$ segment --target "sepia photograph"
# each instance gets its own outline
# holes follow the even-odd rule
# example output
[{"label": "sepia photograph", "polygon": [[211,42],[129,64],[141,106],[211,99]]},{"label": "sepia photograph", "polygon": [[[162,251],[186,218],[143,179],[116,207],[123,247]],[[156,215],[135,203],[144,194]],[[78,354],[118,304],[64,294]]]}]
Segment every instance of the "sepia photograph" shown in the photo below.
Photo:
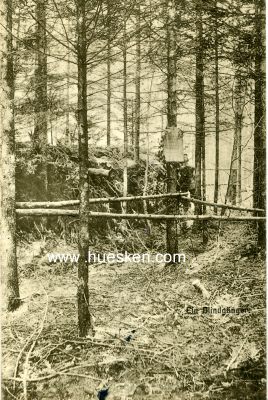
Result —
[{"label": "sepia photograph", "polygon": [[0,215],[1,313],[1,400],[266,400],[266,381],[266,11],[264,0],[9,0],[0,0],[0,130],[1,134],[0,173],[1,209]]}]

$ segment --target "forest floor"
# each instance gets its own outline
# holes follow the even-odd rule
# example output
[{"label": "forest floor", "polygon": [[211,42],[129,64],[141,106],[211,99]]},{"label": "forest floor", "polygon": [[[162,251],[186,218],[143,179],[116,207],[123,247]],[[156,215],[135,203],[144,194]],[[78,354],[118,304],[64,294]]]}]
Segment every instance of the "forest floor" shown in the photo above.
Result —
[{"label": "forest floor", "polygon": [[[194,399],[230,400],[265,399],[265,258],[263,253],[256,250],[248,226],[231,224],[225,226],[218,241],[212,236],[207,246],[203,248],[200,237],[190,233],[179,239],[180,248],[186,253],[187,262],[175,265],[126,263],[91,265],[89,274],[90,308],[94,314],[95,336],[84,339],[79,338],[77,332],[76,301],[77,265],[48,264],[45,252],[75,252],[76,248],[61,241],[22,243],[18,249],[22,305],[18,310],[2,317],[2,361],[3,399],[44,400],[82,400],[86,399],[115,400],[164,400],[173,399],[183,400]],[[237,314],[202,314],[204,306],[244,308],[248,310]],[[209,300],[193,283],[197,278],[210,294]],[[200,310],[193,315],[191,307]]]}]

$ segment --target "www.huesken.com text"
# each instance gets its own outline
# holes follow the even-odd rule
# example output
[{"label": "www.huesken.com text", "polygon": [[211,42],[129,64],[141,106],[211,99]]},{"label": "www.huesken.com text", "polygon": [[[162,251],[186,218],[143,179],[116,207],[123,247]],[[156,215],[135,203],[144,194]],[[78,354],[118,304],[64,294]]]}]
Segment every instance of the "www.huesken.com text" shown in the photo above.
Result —
[{"label": "www.huesken.com text", "polygon": [[[177,253],[173,254],[165,253],[166,254],[158,253],[154,254],[148,253],[134,253],[132,254],[125,251],[124,253],[93,253],[89,252],[87,260],[90,263],[124,263],[128,262],[137,263],[148,263],[153,262],[160,263],[167,262],[182,263],[186,262],[186,257],[184,253]],[[80,254],[70,253],[48,253],[47,256],[49,263],[55,263],[59,262],[62,263],[78,263],[80,258]]]}]

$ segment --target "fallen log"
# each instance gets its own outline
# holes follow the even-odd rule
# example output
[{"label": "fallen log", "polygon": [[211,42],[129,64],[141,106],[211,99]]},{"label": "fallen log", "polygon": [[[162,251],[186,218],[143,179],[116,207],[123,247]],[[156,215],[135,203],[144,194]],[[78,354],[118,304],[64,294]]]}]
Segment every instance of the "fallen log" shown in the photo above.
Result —
[{"label": "fallen log", "polygon": [[[228,216],[206,215],[173,215],[151,214],[131,214],[123,213],[125,214],[103,212],[99,212],[89,211],[89,217],[96,218],[126,219],[139,219],[162,220],[210,220],[233,221],[263,221],[267,219],[264,217],[238,216],[234,216],[226,217]],[[58,216],[79,216],[79,210],[55,209],[17,209],[16,211],[17,215],[22,216],[47,216],[51,215]]]},{"label": "fallen log", "polygon": [[211,295],[205,287],[200,281],[199,279],[195,279],[192,283],[192,284],[195,288],[196,289],[201,293],[204,298],[209,299]]}]

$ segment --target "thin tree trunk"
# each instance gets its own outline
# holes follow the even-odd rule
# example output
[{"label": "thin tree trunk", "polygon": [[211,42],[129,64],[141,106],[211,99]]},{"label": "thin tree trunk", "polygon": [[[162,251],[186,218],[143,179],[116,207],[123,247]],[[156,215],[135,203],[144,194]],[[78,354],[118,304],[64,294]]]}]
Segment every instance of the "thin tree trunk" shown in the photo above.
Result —
[{"label": "thin tree trunk", "polygon": [[[203,20],[202,15],[203,11],[202,6],[202,1],[196,0],[196,88],[196,142],[195,153],[196,175],[196,196],[205,200],[206,196],[206,168],[205,161],[206,163],[205,144],[205,120],[204,97],[204,62],[203,39]],[[206,205],[195,204],[195,212],[198,214],[206,214]],[[206,244],[208,240],[206,222],[203,222],[202,226],[203,236],[203,243]]]},{"label": "thin tree trunk", "polygon": [[[218,42],[218,5],[216,0],[215,3],[215,56],[214,60],[215,64],[215,110],[216,114],[215,119],[215,172],[214,195],[214,202],[217,203],[219,198],[219,147],[220,125],[220,121],[219,98],[219,77]],[[217,215],[217,209],[215,206],[214,211]]]},{"label": "thin tree trunk", "polygon": [[[146,164],[144,178],[144,183],[143,196],[147,196],[148,186],[149,180],[148,182],[149,174],[149,154],[150,148],[149,135],[148,128],[147,126],[146,139]],[[148,212],[148,205],[146,200],[144,200],[143,203],[144,213],[147,214]],[[151,230],[152,232],[150,221],[147,221],[148,235],[151,235]]]},{"label": "thin tree trunk", "polygon": [[[17,70],[16,65],[20,64],[19,63],[20,55],[18,49],[20,45],[21,39],[21,23],[22,15],[22,11],[19,7],[18,11],[17,22],[17,27],[15,37],[13,37],[13,48],[15,53],[13,57],[14,61],[14,78],[16,81]],[[14,32],[14,27],[13,30]]]},{"label": "thin tree trunk", "polygon": [[238,152],[238,162],[237,181],[237,203],[240,205],[242,202],[242,117],[239,116],[238,119],[238,140],[237,144]]},{"label": "thin tree trunk", "polygon": [[111,14],[110,5],[110,0],[107,0],[107,23],[108,25],[107,30],[108,34],[107,43],[107,146],[111,146],[111,21],[110,12]]},{"label": "thin tree trunk", "polygon": [[[205,137],[205,132],[203,129],[202,142],[202,199],[205,200],[206,200],[206,156]],[[203,208],[203,212],[205,215],[206,211],[206,207],[204,204]]]},{"label": "thin tree trunk", "polygon": [[[127,117],[128,119],[127,104],[127,59],[126,26],[126,19],[124,19],[123,36],[123,107],[124,141],[124,159],[123,182],[123,195],[125,198],[128,194],[128,171],[127,167],[128,145],[128,124]],[[122,203],[123,212],[126,212],[127,208],[127,204]],[[126,9],[125,12],[126,14]]]},{"label": "thin tree trunk", "polygon": [[246,79],[242,77],[240,73],[237,79],[237,82],[238,98],[236,99],[237,103],[235,109],[235,122],[237,134],[237,181],[236,185],[237,199],[237,203],[241,205],[242,199],[241,193],[242,177],[242,128],[243,114],[243,110],[245,102],[245,96],[243,96],[242,85],[242,80],[246,81]]},{"label": "thin tree trunk", "polygon": [[[195,155],[195,197],[201,199],[202,197],[202,176],[204,153],[203,149],[204,143],[204,77],[203,54],[203,41],[202,6],[200,0],[196,0],[196,5],[196,74],[196,82],[195,86],[196,96],[196,132]],[[196,214],[202,214],[202,207],[198,204],[194,206]]]},{"label": "thin tree trunk", "polygon": [[53,123],[52,112],[50,112],[49,118],[50,122],[49,120],[50,124],[50,133],[51,141],[51,145],[57,144],[57,135],[54,139],[53,132]]},{"label": "thin tree trunk", "polygon": [[[151,105],[151,101],[152,89],[154,77],[154,70],[153,72],[150,85],[149,94],[148,104],[147,109],[146,132],[146,165],[144,179],[144,185],[143,196],[146,196],[148,191],[149,179],[149,172],[150,150],[150,137],[149,133],[150,129],[149,118]],[[149,24],[149,32],[151,32],[152,26],[152,7],[151,0],[149,2],[149,11],[150,9],[149,16],[150,19]],[[146,220],[148,235],[150,236],[152,232],[152,226],[150,221]],[[143,202],[144,209],[144,213],[147,214],[148,212],[148,203],[145,199]],[[150,33],[149,35],[149,52],[151,52],[152,46],[152,39]],[[140,17],[140,5],[139,7],[139,19]],[[161,113],[161,115],[163,121],[163,116]],[[140,25],[139,28],[140,30]],[[140,36],[139,39],[140,41]],[[150,243],[151,245],[151,240]]]},{"label": "thin tree trunk", "polygon": [[227,187],[225,199],[225,203],[229,202],[234,205],[236,204],[237,192],[237,130],[235,126],[232,153],[231,158],[230,169]]},{"label": "thin tree trunk", "polygon": [[35,119],[34,123],[33,144],[33,148],[36,154],[41,154],[43,157],[36,171],[36,175],[38,183],[38,195],[37,193],[38,200],[47,200],[48,186],[47,164],[45,160],[45,155],[47,142],[48,120],[48,116],[47,79],[47,48],[46,25],[46,0],[37,0],[35,9],[36,25],[36,57],[35,80],[35,90],[34,115]]},{"label": "thin tree trunk", "polygon": [[[176,14],[175,0],[168,0],[167,6],[168,4],[167,39],[167,89],[168,93],[167,116],[167,129],[177,127],[177,77],[176,36],[176,24],[175,20]],[[173,221],[168,221],[166,226],[167,253],[174,254],[178,251],[177,234],[177,224]],[[177,188],[177,163],[167,162],[167,192],[169,193],[176,192]],[[169,205],[173,210],[177,208],[177,201],[170,201]]]},{"label": "thin tree trunk", "polygon": [[16,244],[16,221],[15,198],[15,135],[14,112],[14,94],[15,90],[14,81],[13,51],[12,36],[12,22],[13,4],[11,0],[6,0],[2,6],[1,15],[5,16],[2,20],[6,27],[4,33],[6,37],[2,44],[1,61],[2,69],[1,80],[2,94],[1,117],[1,188],[1,233],[2,237],[1,260],[2,279],[3,289],[3,305],[9,311],[15,310],[20,304],[19,284],[18,279]]},{"label": "thin tree trunk", "polygon": [[[68,49],[67,62],[67,73],[66,92],[66,126],[65,137],[65,141],[67,145],[71,145],[72,144],[72,140],[70,132],[70,51],[71,51],[69,47]],[[70,25],[69,20],[68,18],[67,25],[67,29],[69,33],[70,30]]]},{"label": "thin tree trunk", "polygon": [[141,80],[141,35],[140,28],[141,30],[140,9],[140,4],[138,4],[136,24],[136,80],[135,84],[136,88],[135,114],[135,129],[134,152],[134,159],[137,163],[139,161],[140,145],[140,135],[141,109],[140,111],[141,104],[141,100],[140,96],[141,96],[140,90]]},{"label": "thin tree trunk", "polygon": [[[143,196],[147,195],[149,180],[149,167],[150,147],[150,140],[149,131],[150,127],[149,122],[149,118],[151,103],[151,98],[152,88],[154,76],[154,71],[151,80],[151,82],[149,92],[149,97],[147,109],[146,138],[146,165],[144,179],[144,185]],[[152,229],[152,228],[151,224],[149,220],[147,220],[147,225],[148,235],[151,235]],[[148,204],[146,200],[144,200],[143,203],[144,209],[144,213],[147,214],[148,212]]]},{"label": "thin tree trunk", "polygon": [[88,271],[89,230],[89,222],[88,218],[89,204],[88,162],[88,132],[87,109],[87,49],[86,26],[86,11],[85,6],[86,0],[78,0],[77,5],[77,31],[78,71],[78,130],[79,152],[79,192],[80,196],[79,215],[79,231],[78,244],[80,256],[78,266],[78,289],[77,293],[78,309],[78,325],[80,337],[84,337],[93,332],[91,317],[89,309]]},{"label": "thin tree trunk", "polygon": [[[243,91],[246,87],[247,83],[242,83],[247,80],[242,75],[241,63],[234,58],[233,62],[236,64],[236,68],[235,72],[233,94],[233,107],[235,118],[234,122],[235,124],[233,144],[228,182],[225,198],[225,202],[231,202],[232,204],[241,203],[241,185],[242,163],[241,155],[242,149],[241,145],[242,143],[242,126],[243,110],[245,102],[245,96],[243,96]],[[241,47],[241,43],[239,41],[235,45],[234,50],[234,54],[239,53],[243,53],[244,49]],[[241,9],[241,1],[238,1],[237,7]],[[239,19],[234,23],[238,28],[239,24]],[[224,212],[222,209],[222,216]]]},{"label": "thin tree trunk", "polygon": [[233,204],[241,204],[241,184],[242,162],[241,154],[242,152],[242,131],[243,111],[245,103],[246,87],[247,83],[246,78],[242,76],[240,67],[238,66],[235,73],[234,86],[234,91],[233,96],[234,102],[233,106],[235,115],[235,125],[233,146],[231,159],[230,170],[227,189],[226,194],[226,202],[230,202]]},{"label": "thin tree trunk", "polygon": [[[264,0],[255,0],[255,63],[255,105],[254,128],[254,165],[253,188],[253,203],[255,208],[265,208],[266,202],[266,134],[265,101],[265,5]],[[265,246],[265,223],[258,223],[258,242],[261,246]]]},{"label": "thin tree trunk", "polygon": [[135,112],[134,105],[134,101],[132,98],[131,103],[131,125],[130,142],[130,147],[133,152],[134,150],[134,146],[135,128]]}]

